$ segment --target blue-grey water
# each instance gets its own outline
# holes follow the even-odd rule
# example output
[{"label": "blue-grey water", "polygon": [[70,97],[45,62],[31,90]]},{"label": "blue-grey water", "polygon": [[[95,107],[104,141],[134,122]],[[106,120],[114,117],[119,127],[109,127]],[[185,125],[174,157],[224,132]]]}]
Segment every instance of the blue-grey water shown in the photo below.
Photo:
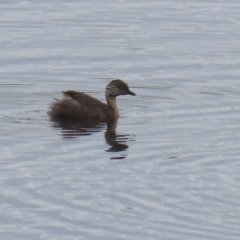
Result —
[{"label": "blue-grey water", "polygon": [[[0,1],[0,42],[1,46],[0,71],[0,239],[8,240],[45,239],[51,240],[84,239],[117,239],[210,240],[240,240],[240,234],[240,75],[240,2],[235,0],[205,1],[114,0],[88,1],[22,1]],[[109,81],[116,78],[124,79],[138,96],[124,96],[117,98],[121,116],[113,127],[98,123],[54,122],[48,118],[47,111],[54,98],[60,98],[62,90],[72,89],[86,92],[105,102],[104,90]]]}]

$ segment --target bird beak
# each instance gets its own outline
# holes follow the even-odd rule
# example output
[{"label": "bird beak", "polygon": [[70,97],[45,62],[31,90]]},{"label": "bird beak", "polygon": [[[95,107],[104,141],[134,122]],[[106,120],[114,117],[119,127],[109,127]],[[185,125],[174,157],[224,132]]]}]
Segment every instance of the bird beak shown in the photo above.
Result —
[{"label": "bird beak", "polygon": [[130,95],[136,96],[137,95],[133,92],[129,90],[128,93]]}]

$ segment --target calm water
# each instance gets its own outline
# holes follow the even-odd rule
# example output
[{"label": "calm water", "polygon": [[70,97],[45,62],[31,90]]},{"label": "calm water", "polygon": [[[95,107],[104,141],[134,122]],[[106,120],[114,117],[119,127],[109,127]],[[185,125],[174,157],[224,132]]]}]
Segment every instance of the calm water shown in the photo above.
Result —
[{"label": "calm water", "polygon": [[[163,2],[155,0],[145,1],[67,1],[12,1],[0,2],[1,55],[0,60],[0,144],[1,148],[0,173],[0,239],[22,240],[31,239],[141,239],[157,239],[231,240],[240,238],[240,174],[240,120],[240,32],[239,1],[176,1],[172,0]],[[116,123],[106,125],[94,122],[50,121],[46,113],[53,98],[60,98],[62,90],[74,89],[86,92],[104,101],[104,90],[107,83],[113,78],[122,78],[138,96],[124,96],[117,98],[121,116]]]}]

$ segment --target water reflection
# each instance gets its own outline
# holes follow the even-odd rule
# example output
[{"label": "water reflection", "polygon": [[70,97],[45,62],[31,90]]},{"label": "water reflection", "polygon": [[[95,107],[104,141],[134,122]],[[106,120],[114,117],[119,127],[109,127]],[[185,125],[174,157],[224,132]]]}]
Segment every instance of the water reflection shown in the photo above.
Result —
[{"label": "water reflection", "polygon": [[[64,117],[60,117],[56,118],[51,118],[53,128],[60,128],[63,138],[68,139],[75,138],[79,136],[88,136],[94,134],[94,133],[103,131],[106,128],[105,134],[104,135],[106,143],[110,145],[110,147],[104,151],[108,152],[119,152],[126,151],[128,148],[127,142],[133,139],[133,135],[129,134],[122,134],[116,133],[117,124],[117,120],[113,120],[105,122],[101,122],[100,120],[96,119],[83,119]],[[125,155],[111,157],[112,160],[122,159],[126,158],[127,154],[123,154]]]},{"label": "water reflection", "polygon": [[65,117],[56,117],[51,119],[54,128],[60,128],[62,133],[63,138],[68,138],[68,139],[77,137],[78,136],[87,136],[92,134],[98,132],[102,131],[105,127],[105,123],[103,123],[97,119],[86,119],[88,120],[75,118]]},{"label": "water reflection", "polygon": [[[127,148],[128,150],[128,146],[126,143],[131,137],[131,135],[127,134],[116,134],[117,120],[110,122],[107,123],[107,129],[105,133],[105,141],[111,146],[105,151],[108,152],[121,152],[126,150]],[[127,155],[123,155],[119,156],[111,157],[110,159],[114,160],[118,160],[126,158]]]}]

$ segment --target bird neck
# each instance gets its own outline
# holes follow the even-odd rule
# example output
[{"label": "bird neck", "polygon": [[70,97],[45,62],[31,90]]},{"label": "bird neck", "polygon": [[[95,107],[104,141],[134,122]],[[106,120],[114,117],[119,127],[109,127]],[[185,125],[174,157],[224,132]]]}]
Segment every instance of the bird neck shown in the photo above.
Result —
[{"label": "bird neck", "polygon": [[118,118],[119,116],[119,112],[116,102],[116,97],[109,97],[105,100],[107,100],[107,105],[112,109],[114,113],[114,117]]}]

